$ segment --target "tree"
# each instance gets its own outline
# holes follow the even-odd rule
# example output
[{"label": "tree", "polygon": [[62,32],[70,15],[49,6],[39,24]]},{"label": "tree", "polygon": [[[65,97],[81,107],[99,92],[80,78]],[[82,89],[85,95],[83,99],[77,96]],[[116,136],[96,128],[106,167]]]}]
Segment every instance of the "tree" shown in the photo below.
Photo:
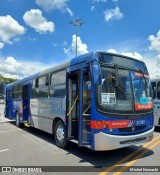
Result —
[{"label": "tree", "polygon": [[11,83],[18,80],[18,79],[11,78],[7,78],[0,74],[0,99],[3,98],[4,98],[4,85]]},{"label": "tree", "polygon": [[18,79],[11,78],[7,78],[0,74],[0,85],[8,84],[18,80]]}]

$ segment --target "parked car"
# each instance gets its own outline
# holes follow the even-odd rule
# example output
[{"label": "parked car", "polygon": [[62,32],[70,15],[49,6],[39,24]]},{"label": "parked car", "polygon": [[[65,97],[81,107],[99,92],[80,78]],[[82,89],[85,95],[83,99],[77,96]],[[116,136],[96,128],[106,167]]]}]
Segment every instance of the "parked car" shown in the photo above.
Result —
[{"label": "parked car", "polygon": [[2,99],[0,99],[0,104],[4,104],[6,102]]}]

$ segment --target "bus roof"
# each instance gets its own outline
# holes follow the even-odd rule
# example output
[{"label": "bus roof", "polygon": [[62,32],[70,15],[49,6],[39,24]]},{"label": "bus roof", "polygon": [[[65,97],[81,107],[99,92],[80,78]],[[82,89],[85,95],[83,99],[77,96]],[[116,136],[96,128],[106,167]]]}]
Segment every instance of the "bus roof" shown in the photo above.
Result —
[{"label": "bus roof", "polygon": [[31,80],[31,79],[36,78],[39,74],[40,73],[36,73],[34,74],[33,74],[29,76],[22,79],[16,81],[12,83],[6,85],[6,89],[7,88],[20,83]]},{"label": "bus roof", "polygon": [[61,64],[57,65],[55,65],[47,69],[41,71],[37,73],[30,75],[29,76],[22,79],[14,82],[10,84],[9,84],[5,87],[10,87],[17,84],[27,81],[28,81],[39,76],[46,75],[44,74],[50,73],[54,71],[55,71],[69,67],[71,67],[77,64],[85,62],[91,62],[97,60],[97,56],[95,56],[99,53],[111,55],[122,57],[138,61],[139,62],[145,63],[144,62],[131,57],[126,56],[115,53],[103,52],[98,51],[94,51],[94,52],[87,53],[71,59],[71,60]]},{"label": "bus roof", "polygon": [[97,52],[92,52],[84,54],[72,59],[71,60],[61,64],[57,65],[55,65],[47,69],[41,71],[37,73],[30,75],[29,76],[22,79],[14,82],[7,85],[6,87],[10,87],[23,82],[28,81],[39,76],[46,75],[44,74],[50,73],[54,71],[55,71],[66,68],[70,66],[74,66],[76,64],[86,61],[92,61],[93,59],[93,55]]}]

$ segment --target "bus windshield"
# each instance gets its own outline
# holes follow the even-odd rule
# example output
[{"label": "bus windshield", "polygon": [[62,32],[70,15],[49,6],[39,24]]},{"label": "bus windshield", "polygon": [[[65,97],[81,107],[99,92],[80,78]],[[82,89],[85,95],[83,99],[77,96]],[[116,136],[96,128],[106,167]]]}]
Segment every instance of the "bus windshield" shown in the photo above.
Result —
[{"label": "bus windshield", "polygon": [[148,110],[152,108],[151,101],[152,100],[151,95],[151,85],[148,78],[145,80],[143,76],[135,76],[139,74],[129,70],[121,69],[119,68],[117,72],[116,72],[115,68],[101,66],[101,68],[102,84],[97,86],[97,104],[98,110],[103,112],[118,113],[132,113],[136,110],[137,111],[144,110]]}]

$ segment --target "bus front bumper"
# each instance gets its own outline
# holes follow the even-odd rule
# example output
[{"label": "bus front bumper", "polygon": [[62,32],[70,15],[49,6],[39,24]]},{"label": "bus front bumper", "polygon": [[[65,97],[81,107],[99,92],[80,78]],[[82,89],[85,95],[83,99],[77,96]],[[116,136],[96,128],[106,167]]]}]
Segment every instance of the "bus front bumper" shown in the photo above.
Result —
[{"label": "bus front bumper", "polygon": [[117,135],[112,135],[101,132],[94,135],[94,141],[95,149],[93,149],[99,151],[106,150],[112,150],[116,149],[133,145],[142,143],[147,142],[152,140],[154,131],[154,126],[153,128],[143,133],[134,135],[121,136]]}]

